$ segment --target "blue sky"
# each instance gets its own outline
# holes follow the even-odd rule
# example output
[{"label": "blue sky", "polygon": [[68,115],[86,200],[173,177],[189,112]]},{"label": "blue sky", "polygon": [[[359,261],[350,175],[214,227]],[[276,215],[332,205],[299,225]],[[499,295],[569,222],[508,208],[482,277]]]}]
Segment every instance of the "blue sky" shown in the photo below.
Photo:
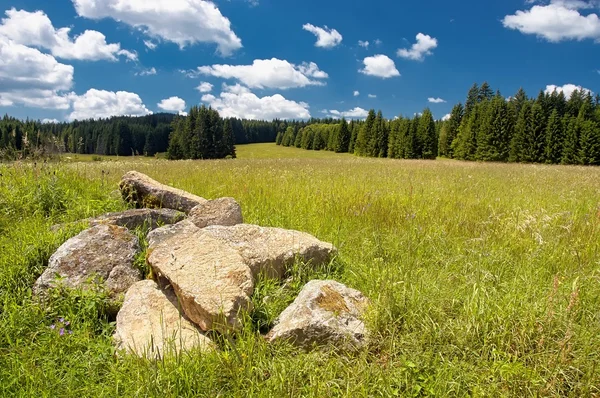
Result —
[{"label": "blue sky", "polygon": [[139,115],[162,111],[185,112],[191,105],[204,104],[214,106],[222,115],[262,119],[342,116],[362,118],[369,108],[381,109],[389,119],[397,115],[412,115],[429,106],[437,119],[446,116],[474,82],[487,81],[506,96],[514,94],[521,85],[533,97],[543,88],[571,91],[576,85],[595,92],[599,78],[600,4],[595,1],[572,0],[430,1],[252,0],[83,0],[2,0],[0,27],[0,112],[19,117],[62,121],[124,114]]}]

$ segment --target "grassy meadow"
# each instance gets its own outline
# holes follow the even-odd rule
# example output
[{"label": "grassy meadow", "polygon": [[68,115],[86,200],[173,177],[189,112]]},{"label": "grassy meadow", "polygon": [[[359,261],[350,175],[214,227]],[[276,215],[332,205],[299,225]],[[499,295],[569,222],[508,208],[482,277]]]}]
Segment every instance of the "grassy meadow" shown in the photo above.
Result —
[{"label": "grassy meadow", "polygon": [[[0,396],[33,397],[300,397],[541,396],[600,397],[600,168],[557,166],[374,159],[280,147],[272,143],[237,147],[238,159],[213,161],[171,161],[149,158],[103,158],[100,162],[80,155],[78,159],[46,164],[0,163]],[[242,332],[220,342],[220,351],[205,355],[191,353],[158,361],[115,357],[111,341],[115,320],[106,314],[106,299],[101,292],[55,292],[43,306],[31,297],[31,287],[56,248],[83,228],[76,224],[60,233],[50,232],[50,226],[125,208],[116,189],[121,175],[132,169],[209,199],[231,195],[241,204],[246,222],[306,231],[339,247],[339,257],[328,267],[311,271],[299,264],[292,269],[293,291],[284,290],[274,281],[260,281],[254,296],[256,309]],[[373,302],[366,320],[373,334],[367,350],[346,354],[329,351],[301,352],[285,345],[269,346],[260,337],[260,330],[271,322],[309,279],[331,277],[364,292]],[[52,326],[69,321],[68,332],[63,337]],[[143,269],[143,252],[137,262]]]}]

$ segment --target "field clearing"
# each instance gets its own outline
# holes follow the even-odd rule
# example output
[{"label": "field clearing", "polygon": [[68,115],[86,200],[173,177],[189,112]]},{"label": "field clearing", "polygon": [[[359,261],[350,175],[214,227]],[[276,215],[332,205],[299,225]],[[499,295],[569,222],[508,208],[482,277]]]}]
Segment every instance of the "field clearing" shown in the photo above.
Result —
[{"label": "field clearing", "polygon": [[[0,375],[0,396],[242,396],[349,396],[600,396],[600,168],[534,165],[371,159],[262,144],[237,147],[238,159],[211,161],[170,161],[139,157],[36,166],[21,163],[0,165]],[[54,250],[79,228],[58,235],[49,231],[50,225],[124,208],[116,189],[121,175],[133,168],[162,182],[210,199],[225,196],[234,197],[242,206],[246,222],[302,230],[335,244],[341,253],[330,275],[369,296],[373,302],[368,321],[374,336],[368,350],[349,355],[322,352],[302,353],[287,347],[268,347],[250,326],[218,353],[203,356],[193,355],[156,362],[114,357],[111,344],[112,320],[97,316],[102,304],[99,297],[72,294],[58,297],[46,308],[32,300],[30,288]],[[266,282],[257,294],[257,301],[273,295],[277,304],[256,304],[272,316],[275,308],[285,307],[290,297],[277,297],[277,287]],[[48,327],[60,316],[71,320],[74,334],[61,339]]]}]

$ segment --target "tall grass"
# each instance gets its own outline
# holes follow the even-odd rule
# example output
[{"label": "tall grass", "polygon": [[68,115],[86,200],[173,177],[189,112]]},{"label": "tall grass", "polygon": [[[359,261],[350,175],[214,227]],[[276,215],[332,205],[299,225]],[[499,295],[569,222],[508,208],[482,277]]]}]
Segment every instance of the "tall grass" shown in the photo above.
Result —
[{"label": "tall grass", "polygon": [[[0,206],[0,303],[0,395],[9,396],[315,396],[600,396],[600,168],[364,159],[324,152],[299,159],[295,149],[266,144],[238,147],[239,160],[170,162],[144,158],[68,164],[42,171],[19,163],[1,167]],[[266,280],[259,283],[254,299],[257,308],[244,331],[223,342],[221,351],[203,355],[192,353],[156,362],[114,357],[110,339],[114,325],[111,318],[103,315],[103,297],[90,293],[60,293],[44,308],[31,299],[30,287],[53,251],[78,229],[55,235],[48,226],[123,207],[114,191],[121,174],[132,169],[207,198],[231,196],[241,202],[246,222],[303,230],[337,245],[341,252],[334,267],[303,274],[301,267],[291,274],[297,277],[286,285]],[[334,277],[368,295],[374,303],[367,320],[374,335],[367,350],[344,356],[333,351],[304,353],[284,345],[268,346],[259,336],[310,277]],[[60,337],[50,326],[60,317],[69,317],[74,334]]]}]

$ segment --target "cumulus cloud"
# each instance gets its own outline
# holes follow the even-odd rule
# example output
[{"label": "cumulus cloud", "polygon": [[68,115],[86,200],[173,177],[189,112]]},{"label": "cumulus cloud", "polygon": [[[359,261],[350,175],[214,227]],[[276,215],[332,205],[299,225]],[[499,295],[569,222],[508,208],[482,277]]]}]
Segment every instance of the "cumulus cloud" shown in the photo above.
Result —
[{"label": "cumulus cloud", "polygon": [[505,16],[502,22],[505,28],[517,30],[524,34],[531,34],[551,42],[557,42],[571,40],[583,40],[587,39],[600,40],[600,20],[597,14],[593,13],[584,16],[579,10],[597,7],[597,3],[577,0],[555,0],[545,5],[534,5],[531,9],[523,11],[519,10],[515,14]]},{"label": "cumulus cloud", "polygon": [[572,84],[566,84],[562,86],[550,85],[546,85],[545,93],[551,94],[555,91],[564,93],[565,97],[568,99],[570,98],[574,91],[578,90],[579,91],[583,91],[586,93],[592,93],[592,91],[584,87]]},{"label": "cumulus cloud", "polygon": [[365,119],[368,115],[368,111],[360,107],[356,107],[348,111],[328,110],[324,110],[323,112],[334,118],[341,118],[343,117],[351,119]]},{"label": "cumulus cloud", "polygon": [[253,65],[222,65],[202,66],[197,69],[199,74],[212,76],[227,79],[234,79],[238,80],[245,85],[252,88],[270,88],[285,89],[309,86],[310,85],[325,85],[322,81],[313,79],[324,79],[328,77],[327,73],[321,71],[315,63],[304,63],[300,65],[294,65],[285,60],[280,60],[276,58],[261,60],[254,60]]},{"label": "cumulus cloud", "polygon": [[283,119],[306,119],[310,118],[309,105],[304,102],[298,102],[287,99],[280,94],[276,94],[272,96],[259,97],[253,93],[246,87],[237,84],[232,86],[223,85],[223,90],[218,98],[211,94],[206,94],[202,97],[202,101],[218,111],[222,117],[233,117],[260,120],[271,120],[276,118]]},{"label": "cumulus cloud", "polygon": [[41,122],[44,124],[55,124],[60,123],[60,121],[56,119],[51,119],[46,118],[41,120]]},{"label": "cumulus cloud", "polygon": [[451,118],[451,114],[445,114],[447,115],[443,116],[441,120],[443,121],[447,121]]},{"label": "cumulus cloud", "polygon": [[136,76],[145,76],[156,75],[157,73],[157,71],[155,67],[151,67],[153,68],[145,69],[140,72],[135,73]]},{"label": "cumulus cloud", "polygon": [[122,91],[114,92],[94,89],[90,89],[83,95],[79,96],[72,94],[69,96],[72,103],[73,111],[67,116],[68,120],[80,120],[104,118],[123,115],[132,116],[141,116],[153,113],[148,110],[139,96],[134,93]]},{"label": "cumulus cloud", "polygon": [[161,109],[170,112],[176,112],[180,114],[185,113],[184,111],[186,108],[186,102],[182,99],[176,96],[174,96],[167,99],[164,99],[156,105]]},{"label": "cumulus cloud", "polygon": [[356,97],[360,95],[360,92],[358,91],[354,91],[353,94],[354,97]]},{"label": "cumulus cloud", "polygon": [[368,49],[369,45],[370,45],[369,41],[365,41],[359,40],[358,43],[358,45],[366,49]]},{"label": "cumulus cloud", "polygon": [[213,87],[213,86],[211,83],[207,82],[201,82],[201,84],[195,88],[201,93],[208,93],[212,91]]},{"label": "cumulus cloud", "polygon": [[322,28],[308,23],[303,25],[303,29],[314,34],[317,38],[317,42],[315,44],[316,47],[327,48],[332,48],[338,45],[342,42],[343,38],[341,34],[335,29],[329,29],[326,25]]},{"label": "cumulus cloud", "polygon": [[43,11],[29,12],[12,8],[6,11],[6,18],[2,19],[0,26],[0,34],[16,43],[48,50],[57,58],[94,61],[103,60],[116,61],[120,55],[129,60],[137,60],[137,53],[122,49],[119,43],[108,44],[104,35],[98,31],[88,30],[73,39],[70,36],[70,28],[55,29],[51,21]]},{"label": "cumulus cloud", "polygon": [[69,109],[69,101],[65,95],[58,93],[72,88],[74,69],[71,65],[60,64],[52,55],[42,53],[38,50],[17,43],[0,35],[0,102],[4,106],[19,104],[26,106],[53,109]]},{"label": "cumulus cloud", "polygon": [[446,103],[447,101],[441,98],[436,98],[430,97],[429,99],[428,97],[428,102],[431,103],[436,103],[434,104],[442,103]]},{"label": "cumulus cloud", "polygon": [[223,16],[218,8],[213,2],[200,0],[72,0],[78,15],[87,18],[94,19],[111,18],[129,25],[141,31],[150,37],[176,43],[181,48],[198,43],[215,43],[219,54],[227,56],[242,47],[241,41],[233,31],[229,19]]},{"label": "cumulus cloud", "polygon": [[412,45],[411,49],[399,49],[396,54],[400,57],[412,60],[422,61],[426,55],[431,55],[433,49],[437,48],[438,44],[437,39],[430,36],[422,33],[418,33],[416,37],[416,43]]},{"label": "cumulus cloud", "polygon": [[385,55],[380,54],[370,57],[364,58],[363,62],[365,67],[358,72],[368,75],[384,78],[389,78],[397,76],[400,76],[400,72],[396,69],[394,61]]}]

